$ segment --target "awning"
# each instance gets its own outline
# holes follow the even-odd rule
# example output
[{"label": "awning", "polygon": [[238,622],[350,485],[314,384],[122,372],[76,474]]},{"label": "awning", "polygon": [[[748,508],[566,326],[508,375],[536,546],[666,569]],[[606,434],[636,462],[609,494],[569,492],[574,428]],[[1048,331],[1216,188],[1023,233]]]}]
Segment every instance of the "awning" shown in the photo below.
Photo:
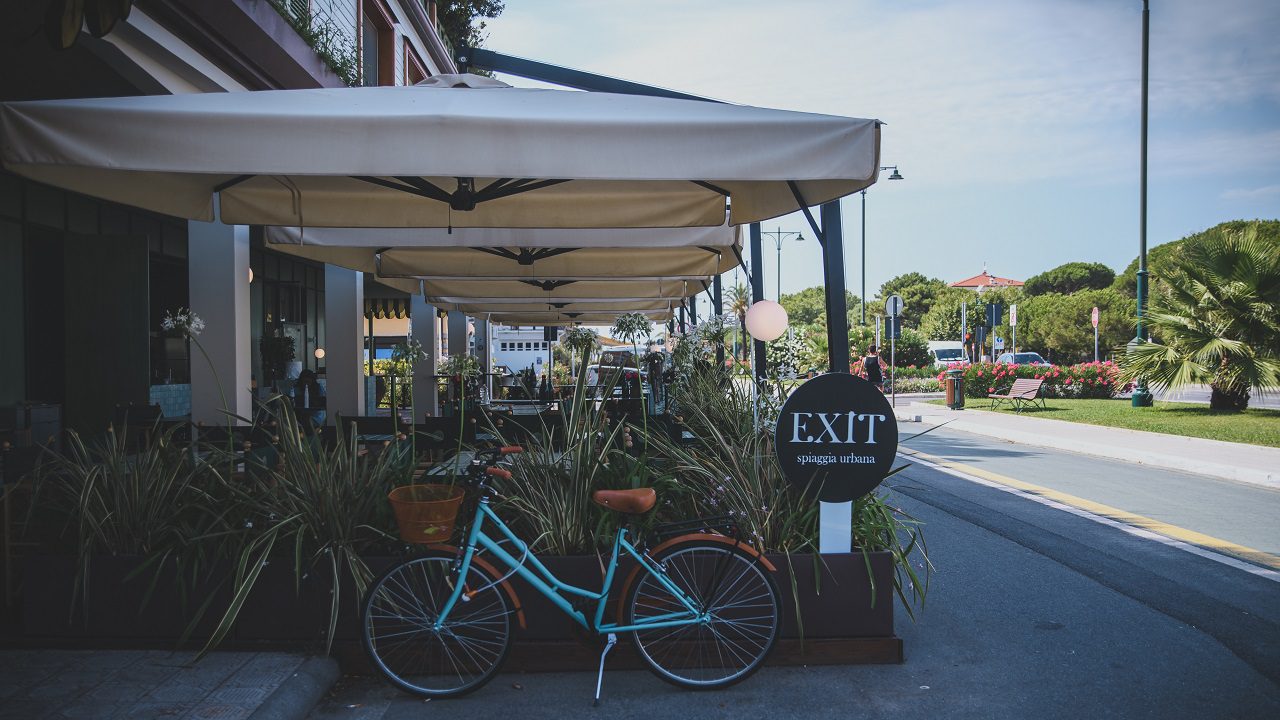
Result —
[{"label": "awning", "polygon": [[764,220],[851,194],[876,182],[879,159],[879,121],[717,103],[604,93],[515,88],[475,75],[436,76],[417,86],[264,91],[17,102],[0,104],[0,158],[7,169],[35,180],[94,196],[195,220],[213,220],[216,195],[223,223],[347,227],[676,227],[721,225],[730,199],[732,225]]},{"label": "awning", "polygon": [[364,317],[368,319],[374,318],[379,319],[400,319],[409,318],[411,302],[408,298],[365,298]]},{"label": "awning", "polygon": [[725,225],[714,227],[648,229],[456,229],[451,233],[442,229],[393,229],[268,227],[265,236],[268,246],[278,251],[374,274],[381,278],[467,278],[480,279],[515,278],[538,279],[650,277],[676,279],[693,279],[723,273],[737,266],[740,253],[740,233],[737,227]]}]

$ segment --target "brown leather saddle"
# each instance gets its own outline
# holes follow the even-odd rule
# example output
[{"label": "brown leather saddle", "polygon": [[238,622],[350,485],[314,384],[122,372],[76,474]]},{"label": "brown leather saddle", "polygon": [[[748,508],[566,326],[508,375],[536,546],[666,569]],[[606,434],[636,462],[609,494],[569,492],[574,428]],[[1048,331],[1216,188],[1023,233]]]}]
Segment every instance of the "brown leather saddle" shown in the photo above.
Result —
[{"label": "brown leather saddle", "polygon": [[627,490],[599,490],[592,493],[592,501],[610,510],[628,514],[642,514],[652,509],[656,503],[656,492],[651,488],[639,488]]}]

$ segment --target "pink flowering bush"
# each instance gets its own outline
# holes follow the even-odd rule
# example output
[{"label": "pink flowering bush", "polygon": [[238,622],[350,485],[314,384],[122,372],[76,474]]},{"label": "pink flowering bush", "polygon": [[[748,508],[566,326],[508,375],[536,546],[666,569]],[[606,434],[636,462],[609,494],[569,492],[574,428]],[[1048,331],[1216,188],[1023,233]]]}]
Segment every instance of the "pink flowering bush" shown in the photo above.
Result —
[{"label": "pink flowering bush", "polygon": [[[1044,379],[1041,391],[1043,398],[1112,398],[1126,386],[1118,380],[1118,369],[1113,362],[1090,362],[1069,366],[1010,365],[986,363],[965,365],[957,364],[953,366],[964,369],[964,395],[971,398],[984,398],[990,393],[1007,393],[1016,378]],[[944,371],[937,374],[938,382],[944,382],[948,373]]]}]

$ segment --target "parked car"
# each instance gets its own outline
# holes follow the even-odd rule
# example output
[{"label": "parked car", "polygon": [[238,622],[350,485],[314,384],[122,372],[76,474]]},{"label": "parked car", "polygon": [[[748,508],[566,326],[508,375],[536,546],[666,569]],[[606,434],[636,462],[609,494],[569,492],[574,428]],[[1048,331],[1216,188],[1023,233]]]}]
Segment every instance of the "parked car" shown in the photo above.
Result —
[{"label": "parked car", "polygon": [[933,366],[944,368],[959,362],[965,362],[969,359],[965,355],[964,344],[958,341],[928,341],[928,349],[933,359]]},{"label": "parked car", "polygon": [[1037,365],[1048,366],[1052,364],[1045,360],[1037,352],[1019,352],[1017,353],[1005,353],[999,356],[996,361],[997,364],[1032,365]]}]

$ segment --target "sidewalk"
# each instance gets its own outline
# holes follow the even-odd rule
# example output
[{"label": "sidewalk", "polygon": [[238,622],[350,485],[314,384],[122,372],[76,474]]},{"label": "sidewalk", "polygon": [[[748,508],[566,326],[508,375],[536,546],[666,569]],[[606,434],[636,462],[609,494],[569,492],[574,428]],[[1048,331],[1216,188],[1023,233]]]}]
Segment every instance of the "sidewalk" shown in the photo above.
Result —
[{"label": "sidewalk", "polygon": [[201,718],[275,720],[306,717],[339,676],[335,660],[295,654],[268,652],[215,652],[194,663],[195,653],[148,650],[88,650],[29,649],[0,651],[0,718]]},{"label": "sidewalk", "polygon": [[[1276,448],[1108,427],[972,409],[953,411],[944,406],[914,401],[904,405],[900,395],[896,411],[900,422],[914,422],[917,417],[923,426],[920,430],[945,424],[948,428],[1017,443],[1073,452],[1198,474],[1280,490],[1280,448]],[[903,435],[914,434],[909,425],[899,429]]]}]

